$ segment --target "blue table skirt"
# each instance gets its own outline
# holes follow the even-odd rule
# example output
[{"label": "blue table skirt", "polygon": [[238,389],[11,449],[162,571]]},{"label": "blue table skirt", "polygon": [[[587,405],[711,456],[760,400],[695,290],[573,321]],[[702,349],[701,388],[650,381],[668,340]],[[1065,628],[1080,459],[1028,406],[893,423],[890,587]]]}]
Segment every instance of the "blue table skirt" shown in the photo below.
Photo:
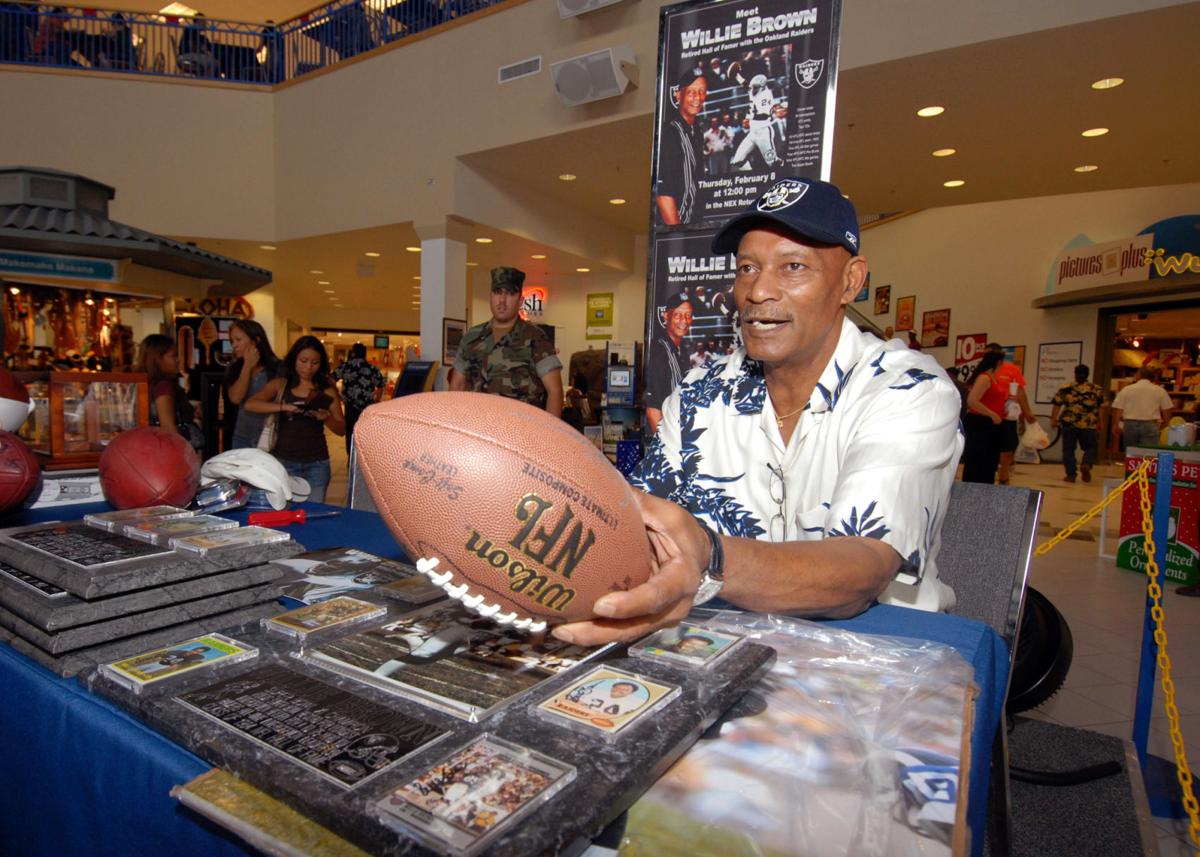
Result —
[{"label": "blue table skirt", "polygon": [[[77,681],[60,678],[4,645],[0,647],[0,853],[54,857],[148,854],[207,857],[258,853],[181,807],[168,793],[173,785],[186,783],[212,766],[83,689]],[[982,854],[991,743],[999,722],[1009,657],[1004,642],[987,626],[969,619],[880,605],[854,618],[828,624],[860,633],[908,637],[951,645],[972,664],[980,691],[975,707],[968,813],[975,855]],[[289,527],[290,534],[308,549],[350,545],[389,558],[403,554],[376,514],[339,508],[341,515]],[[2,523],[6,526],[78,517],[108,508],[101,504],[32,510]],[[333,511],[335,507],[303,503],[309,511]],[[246,512],[229,515],[245,524]]]}]

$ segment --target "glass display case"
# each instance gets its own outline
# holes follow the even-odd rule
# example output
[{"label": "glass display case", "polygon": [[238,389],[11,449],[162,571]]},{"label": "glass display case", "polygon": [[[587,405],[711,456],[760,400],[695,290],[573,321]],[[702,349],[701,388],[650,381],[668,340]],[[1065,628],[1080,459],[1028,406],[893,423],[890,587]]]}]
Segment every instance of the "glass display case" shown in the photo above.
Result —
[{"label": "glass display case", "polygon": [[47,470],[54,470],[96,466],[105,446],[118,432],[149,424],[149,402],[147,376],[142,373],[110,373],[63,371],[32,371],[13,373],[25,385],[35,407],[18,434],[39,457]]}]

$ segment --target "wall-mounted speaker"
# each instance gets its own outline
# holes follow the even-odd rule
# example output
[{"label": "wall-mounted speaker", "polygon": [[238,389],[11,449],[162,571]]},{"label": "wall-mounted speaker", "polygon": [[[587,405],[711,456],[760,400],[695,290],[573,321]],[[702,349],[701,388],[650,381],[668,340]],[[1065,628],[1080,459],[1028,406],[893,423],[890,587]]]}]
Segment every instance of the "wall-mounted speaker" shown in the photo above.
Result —
[{"label": "wall-mounted speaker", "polygon": [[560,17],[564,19],[576,16],[621,2],[621,0],[557,0],[560,13]]},{"label": "wall-mounted speaker", "polygon": [[631,85],[637,86],[637,70],[632,45],[621,45],[565,60],[552,64],[551,69],[555,88],[561,100],[569,107],[620,95]]}]

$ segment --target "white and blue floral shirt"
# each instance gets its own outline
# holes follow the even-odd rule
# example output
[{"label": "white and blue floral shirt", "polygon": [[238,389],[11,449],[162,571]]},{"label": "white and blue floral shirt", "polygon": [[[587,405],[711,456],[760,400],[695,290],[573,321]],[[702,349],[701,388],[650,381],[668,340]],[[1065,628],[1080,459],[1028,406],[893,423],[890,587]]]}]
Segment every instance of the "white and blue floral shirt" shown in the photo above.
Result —
[{"label": "white and blue floral shirt", "polygon": [[930,610],[944,610],[954,606],[954,592],[938,580],[935,562],[943,517],[963,444],[959,428],[960,394],[931,356],[906,348],[899,340],[882,341],[844,320],[839,342],[787,444],[780,434],[760,363],[748,358],[743,349],[692,371],[665,402],[658,432],[632,478],[634,486],[682,505],[722,534],[773,541],[814,540],[842,536],[877,538],[892,546],[904,561],[879,601]]}]

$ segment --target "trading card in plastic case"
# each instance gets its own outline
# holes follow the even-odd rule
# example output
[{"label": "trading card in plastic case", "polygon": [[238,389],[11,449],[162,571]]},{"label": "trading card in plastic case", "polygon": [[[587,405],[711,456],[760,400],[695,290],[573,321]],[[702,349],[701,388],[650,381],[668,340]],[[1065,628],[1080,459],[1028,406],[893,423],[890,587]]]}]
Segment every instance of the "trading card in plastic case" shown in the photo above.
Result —
[{"label": "trading card in plastic case", "polygon": [[442,853],[472,857],[510,829],[523,817],[534,811],[574,779],[576,769],[537,752],[485,733],[410,782],[394,790],[375,804],[380,819],[390,827],[415,836],[421,843]]},{"label": "trading card in plastic case", "polygon": [[194,511],[174,506],[166,505],[155,505],[146,507],[121,510],[85,515],[84,524],[111,532],[119,532],[127,524],[153,519],[170,519],[194,516]]},{"label": "trading card in plastic case", "polygon": [[414,605],[422,605],[446,596],[444,590],[419,573],[413,576],[378,585],[375,590],[378,594]]},{"label": "trading card in plastic case", "polygon": [[261,621],[262,627],[304,639],[311,633],[333,627],[344,627],[361,623],[387,614],[387,607],[354,598],[343,596],[295,609]]},{"label": "trading card in plastic case", "polygon": [[708,669],[725,656],[744,638],[740,635],[716,631],[701,625],[686,623],[656,631],[629,647],[628,654],[633,657],[654,660],[664,660],[701,669]]},{"label": "trading card in plastic case", "polygon": [[586,733],[600,736],[611,741],[634,724],[667,704],[681,693],[680,686],[654,681],[645,677],[611,667],[600,666],[535,707],[533,711],[537,716]]},{"label": "trading card in plastic case", "polygon": [[215,633],[193,638],[183,642],[149,651],[100,666],[100,673],[138,694],[147,685],[197,669],[237,663],[258,656],[258,649],[221,634]]},{"label": "trading card in plastic case", "polygon": [[123,534],[129,537],[161,546],[171,546],[174,540],[204,533],[237,528],[238,522],[213,515],[196,515],[188,518],[162,519],[155,519],[124,525]]},{"label": "trading card in plastic case", "polygon": [[171,545],[176,549],[206,555],[209,551],[274,543],[289,540],[291,536],[278,530],[254,526],[249,526],[175,539]]}]

